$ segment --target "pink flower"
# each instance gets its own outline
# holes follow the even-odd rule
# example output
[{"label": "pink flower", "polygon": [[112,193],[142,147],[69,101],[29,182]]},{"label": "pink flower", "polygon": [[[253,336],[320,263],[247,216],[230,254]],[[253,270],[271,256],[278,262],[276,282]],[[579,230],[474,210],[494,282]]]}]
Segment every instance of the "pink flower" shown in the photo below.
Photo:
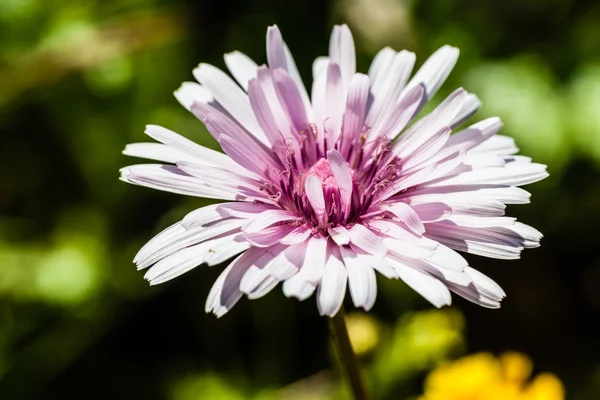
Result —
[{"label": "pink flower", "polygon": [[152,284],[166,282],[201,264],[217,265],[237,255],[216,281],[206,301],[206,311],[222,316],[245,294],[252,299],[265,295],[282,281],[285,295],[303,300],[317,291],[317,306],[321,315],[334,316],[340,308],[348,286],[354,305],[369,310],[375,302],[377,291],[375,270],[390,279],[401,279],[437,307],[451,304],[450,291],[484,307],[497,308],[505,294],[494,281],[472,268],[456,250],[499,259],[517,259],[524,248],[537,247],[542,236],[537,230],[504,215],[505,205],[528,203],[530,194],[517,187],[546,178],[546,167],[516,154],[518,150],[511,138],[496,135],[503,125],[498,118],[485,119],[451,135],[452,129],[477,111],[480,105],[478,98],[458,88],[429,114],[416,121],[415,117],[444,81],[456,62],[459,50],[447,45],[436,51],[410,80],[415,54],[385,48],[378,53],[367,74],[356,73],[354,43],[348,26],[342,25],[333,29],[328,57],[318,58],[313,65],[313,83],[310,98],[302,82],[293,59],[276,25],[267,30],[267,65],[257,65],[241,52],[225,54],[225,63],[236,81],[214,66],[202,63],[193,72],[199,83],[185,82],[174,95],[204,123],[225,154],[204,147],[160,126],[147,126],[146,134],[161,143],[139,143],[128,145],[123,153],[166,163],[133,165],[121,170],[123,181],[165,191],[227,201],[197,209],[149,241],[133,259],[139,269],[150,268],[144,277]]}]

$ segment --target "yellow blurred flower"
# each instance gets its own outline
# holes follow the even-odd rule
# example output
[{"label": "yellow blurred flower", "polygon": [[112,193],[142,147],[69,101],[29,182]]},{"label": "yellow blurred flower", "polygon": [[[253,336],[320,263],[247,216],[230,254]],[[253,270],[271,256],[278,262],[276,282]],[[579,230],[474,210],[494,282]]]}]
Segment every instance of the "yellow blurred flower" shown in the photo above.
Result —
[{"label": "yellow blurred flower", "polygon": [[545,373],[537,375],[533,380],[529,382],[532,370],[532,362],[528,357],[519,353],[511,352],[504,354],[497,358],[490,354],[484,353],[478,353],[439,367],[430,373],[426,380],[424,395],[418,400],[564,400],[565,396],[564,386],[555,374]]},{"label": "yellow blurred flower", "polygon": [[366,313],[352,312],[347,315],[345,319],[349,336],[353,349],[357,355],[361,356],[369,352],[375,348],[379,341],[379,327],[375,318]]}]

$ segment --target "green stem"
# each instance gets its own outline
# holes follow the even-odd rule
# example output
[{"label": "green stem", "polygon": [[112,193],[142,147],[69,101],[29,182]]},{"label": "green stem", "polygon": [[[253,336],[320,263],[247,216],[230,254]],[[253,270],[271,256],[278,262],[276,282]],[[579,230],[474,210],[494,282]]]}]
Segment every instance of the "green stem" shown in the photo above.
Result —
[{"label": "green stem", "polygon": [[334,317],[330,319],[330,330],[336,346],[337,353],[351,388],[353,394],[354,400],[368,400],[367,394],[359,365],[351,345],[345,321],[345,314],[343,306]]}]

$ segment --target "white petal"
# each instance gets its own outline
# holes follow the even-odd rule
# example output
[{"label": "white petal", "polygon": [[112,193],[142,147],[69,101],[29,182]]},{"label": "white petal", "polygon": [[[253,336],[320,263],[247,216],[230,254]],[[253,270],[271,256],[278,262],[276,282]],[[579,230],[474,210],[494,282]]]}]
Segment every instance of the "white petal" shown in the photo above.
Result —
[{"label": "white petal", "polygon": [[245,227],[243,227],[243,231],[247,233],[254,233],[259,232],[268,227],[272,225],[277,223],[284,222],[292,220],[297,219],[297,215],[290,211],[277,209],[263,211],[259,214],[255,215]]},{"label": "white petal", "polygon": [[382,209],[391,213],[396,217],[408,228],[415,233],[419,235],[425,232],[424,226],[419,216],[412,207],[405,203],[401,202],[396,202],[390,205],[382,205],[381,207]]},{"label": "white petal", "polygon": [[337,63],[331,61],[328,66],[326,79],[325,94],[325,100],[322,123],[325,135],[327,139],[327,148],[324,148],[324,152],[333,147],[341,132],[344,111],[346,103],[345,92],[342,79],[340,67]]},{"label": "white petal", "polygon": [[279,225],[271,226],[262,230],[259,232],[250,233],[244,232],[244,238],[254,246],[259,247],[269,247],[279,243],[282,238],[286,237],[289,233],[295,229],[294,226],[287,224]]},{"label": "white petal", "polygon": [[385,47],[378,52],[374,58],[372,62],[368,71],[368,74],[372,82],[380,82],[381,77],[387,72],[387,70],[393,61],[396,54],[394,50],[388,47]]},{"label": "white petal", "polygon": [[179,161],[194,161],[197,159],[190,155],[160,143],[134,143],[132,144],[128,144],[123,151],[124,155],[170,163],[175,163]]},{"label": "white petal", "polygon": [[448,289],[442,282],[423,271],[421,271],[405,265],[399,261],[395,260],[390,262],[396,269],[401,279],[418,293],[435,306],[439,308],[445,305],[451,305],[451,297],[450,292]]},{"label": "white petal", "polygon": [[352,243],[366,252],[375,256],[382,257],[386,254],[387,248],[379,236],[378,236],[366,227],[360,224],[354,224],[349,230],[350,236],[350,240]]},{"label": "white petal", "polygon": [[224,55],[224,60],[227,67],[233,76],[243,89],[247,91],[248,89],[248,82],[257,76],[257,64],[250,58],[246,55],[238,51],[234,51]]},{"label": "white petal", "polygon": [[501,227],[509,227],[515,225],[516,218],[512,217],[486,217],[475,215],[452,215],[445,220],[458,226],[467,227],[478,228]]},{"label": "white petal", "polygon": [[346,24],[334,26],[329,45],[329,55],[331,60],[339,65],[341,70],[342,78],[345,87],[347,88],[353,75],[356,73],[356,59],[354,41],[350,30]]},{"label": "white petal", "polygon": [[268,265],[278,256],[282,253],[286,246],[279,245],[268,248],[260,249],[255,261],[250,266],[244,274],[240,282],[240,290],[245,293],[248,294],[252,292],[270,275],[268,271]]},{"label": "white petal", "polygon": [[312,284],[315,285],[320,281],[323,273],[323,269],[326,262],[328,241],[326,238],[320,238],[312,237],[308,242],[302,267],[299,273],[303,279]]},{"label": "white petal", "polygon": [[305,258],[308,245],[308,241],[305,242],[288,246],[284,251],[282,255],[285,261],[277,261],[270,266],[270,274],[279,280],[287,280],[296,274],[302,267]]},{"label": "white petal", "polygon": [[[352,262],[356,262],[360,264],[368,265],[389,279],[397,279],[399,276],[397,272],[388,262],[385,257],[379,257],[369,254],[357,247],[351,244],[350,247],[351,251],[356,255],[356,258],[352,257],[345,259],[345,263]],[[350,251],[345,247],[340,247],[340,251]]]},{"label": "white petal", "polygon": [[204,261],[209,267],[217,265],[248,249],[250,245],[243,237],[241,234],[237,234],[227,241],[223,240],[212,246],[204,256]]},{"label": "white petal", "polygon": [[356,255],[350,250],[342,250],[343,257],[348,273],[349,289],[355,306],[364,308],[367,311],[371,309],[376,299],[377,293],[377,287],[375,274],[373,269],[369,266],[360,262],[348,261],[348,259],[356,258]]},{"label": "white petal", "polygon": [[453,249],[483,256],[501,259],[518,259],[520,254],[528,240],[513,230],[515,227],[479,228],[462,227],[442,221],[440,222],[426,224],[426,236],[432,239],[440,242]]},{"label": "white petal", "polygon": [[333,251],[330,255],[325,265],[321,282],[318,287],[317,300],[318,309],[321,315],[332,317],[337,313],[341,306],[345,296],[348,274],[346,268],[337,251]]},{"label": "white petal", "polygon": [[286,297],[294,297],[301,301],[305,300],[313,294],[316,287],[315,285],[304,280],[300,274],[296,274],[290,278],[285,281],[283,285],[283,292]]},{"label": "white petal", "polygon": [[465,89],[459,88],[451,94],[433,111],[425,117],[414,124],[393,144],[393,150],[394,154],[402,159],[405,159],[412,155],[445,128],[449,127],[452,120],[460,110],[464,101],[466,94]]},{"label": "white petal", "polygon": [[350,241],[350,235],[347,229],[341,225],[336,227],[330,228],[328,228],[328,231],[329,235],[332,239],[338,246],[342,246],[347,245]]},{"label": "white petal", "polygon": [[215,98],[223,108],[247,130],[252,133],[255,137],[264,143],[266,142],[266,138],[264,134],[261,130],[252,111],[247,95],[229,76],[219,69],[211,65],[202,63],[192,72],[196,78]]},{"label": "white petal", "polygon": [[487,140],[472,149],[471,152],[483,152],[490,153],[503,156],[517,153],[519,150],[515,143],[513,138],[501,135],[494,135]]},{"label": "white petal", "polygon": [[468,94],[459,113],[457,115],[452,122],[452,128],[453,128],[460,124],[472,116],[478,111],[482,104],[478,97],[473,94]]},{"label": "white petal", "polygon": [[453,152],[459,150],[470,150],[490,138],[498,132],[499,132],[503,125],[500,119],[496,117],[492,117],[478,122],[452,135],[446,143],[445,150],[449,152]]},{"label": "white petal", "polygon": [[313,78],[313,82],[319,76],[326,71],[328,65],[330,61],[330,57],[320,56],[314,60],[312,67]]},{"label": "white petal", "polygon": [[506,297],[506,294],[503,290],[498,284],[488,277],[480,272],[470,267],[466,267],[465,271],[472,279],[479,292],[484,292],[488,297],[499,301]]},{"label": "white petal", "polygon": [[240,283],[246,272],[252,265],[263,253],[260,249],[251,248],[233,261],[222,273],[213,286],[207,300],[206,307],[207,312],[212,312],[218,317],[222,316],[232,308],[243,295],[240,289]]},{"label": "white petal", "polygon": [[401,98],[395,102],[389,113],[378,119],[372,129],[372,135],[378,137],[386,137],[390,139],[395,139],[413,118],[422,102],[424,91],[423,86],[417,86],[407,93]]},{"label": "white petal", "polygon": [[311,229],[306,226],[305,224],[294,229],[290,233],[280,240],[280,243],[290,245],[301,243],[305,241],[309,237],[311,233]]},{"label": "white petal", "polygon": [[370,81],[367,75],[357,73],[353,76],[348,89],[346,109],[344,114],[343,127],[343,134],[341,140],[341,153],[346,154],[352,144],[357,140],[364,130],[364,121],[367,109],[367,105],[369,96],[369,89]]},{"label": "white petal", "polygon": [[149,281],[150,285],[160,284],[179,276],[188,271],[196,267],[202,263],[204,254],[208,251],[208,246],[203,244],[183,249],[166,257],[159,261],[149,269],[144,276],[145,279]]},{"label": "white petal", "polygon": [[189,111],[194,102],[200,102],[208,104],[215,103],[216,101],[208,89],[205,88],[196,82],[184,82],[174,93],[175,96],[179,103],[185,107]]},{"label": "white petal", "polygon": [[170,130],[160,126],[154,125],[147,125],[145,133],[154,139],[172,148],[201,160],[206,161],[212,164],[223,167],[236,172],[245,172],[240,168],[228,157],[224,154],[200,145]]},{"label": "white petal", "polygon": [[403,97],[402,93],[409,93],[404,88],[413,69],[416,57],[414,53],[404,50],[394,55],[385,72],[371,77],[372,85],[371,87],[372,101],[366,120],[367,125],[375,127],[379,125],[382,121],[389,120],[396,104]]},{"label": "white petal", "polygon": [[238,220],[224,219],[205,226],[200,226],[190,229],[185,229],[179,224],[174,225],[172,228],[162,232],[145,245],[140,251],[136,257],[135,261],[138,266],[138,269],[142,269],[179,250],[191,246],[216,238],[227,233],[235,233],[239,232],[239,228],[244,221]]},{"label": "white petal", "polygon": [[405,91],[409,90],[413,87],[422,84],[425,86],[427,99],[431,99],[449,75],[455,64],[458,58],[459,50],[455,48],[447,45],[440,48],[429,57],[407,85]]},{"label": "white petal", "polygon": [[428,261],[437,266],[451,270],[459,272],[463,270],[468,267],[468,262],[459,254],[455,251],[446,246],[440,244],[436,250],[435,254],[427,258],[427,262]]},{"label": "white petal", "polygon": [[169,192],[191,196],[228,200],[247,201],[251,199],[234,190],[225,190],[212,187],[197,178],[187,174],[176,167],[168,165],[140,164],[126,167],[120,170],[121,175],[120,179],[126,182]]},{"label": "white petal", "polygon": [[517,186],[529,184],[543,179],[548,176],[545,165],[541,164],[532,163],[520,165],[514,168],[491,168],[475,170],[463,173],[447,178],[439,179],[426,184],[430,187],[448,186],[463,185],[478,185],[482,184],[493,185],[512,185]]},{"label": "white petal", "polygon": [[230,203],[224,203],[216,204],[216,212],[220,215],[224,217],[229,217],[242,218],[246,219],[254,217],[260,213],[267,210],[274,210],[279,209],[270,205],[258,203],[236,202],[232,202]]},{"label": "white petal", "polygon": [[269,276],[262,281],[260,285],[259,285],[251,292],[247,294],[248,298],[254,300],[252,299],[257,299],[264,296],[270,292],[276,287],[279,282],[278,280],[271,276]]}]

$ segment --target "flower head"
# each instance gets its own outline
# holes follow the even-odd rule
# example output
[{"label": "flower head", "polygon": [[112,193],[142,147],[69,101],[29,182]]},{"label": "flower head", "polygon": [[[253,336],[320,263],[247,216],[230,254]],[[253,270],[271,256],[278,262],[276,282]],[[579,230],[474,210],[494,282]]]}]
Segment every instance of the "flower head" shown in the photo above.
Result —
[{"label": "flower head", "polygon": [[147,243],[134,259],[139,269],[150,267],[145,277],[152,284],[163,283],[203,263],[212,266],[237,256],[217,279],[207,299],[206,310],[221,317],[245,294],[250,298],[262,297],[282,281],[285,296],[306,299],[316,290],[318,307],[321,315],[336,315],[348,287],[355,306],[369,310],[374,304],[377,291],[375,270],[390,279],[401,279],[437,307],[451,303],[450,291],[485,307],[496,308],[505,294],[495,282],[473,269],[455,250],[496,258],[517,259],[524,248],[538,247],[541,233],[504,215],[505,204],[528,203],[530,194],[518,187],[547,177],[545,166],[515,154],[518,150],[510,138],[496,134],[502,126],[498,118],[489,118],[452,134],[452,129],[476,112],[481,102],[461,88],[451,93],[434,111],[416,121],[416,116],[445,80],[457,60],[458,50],[447,45],[436,51],[410,79],[416,56],[409,51],[380,50],[366,75],[356,72],[354,44],[349,28],[343,24],[333,29],[328,56],[314,61],[312,90],[309,98],[290,52],[276,26],[270,27],[267,34],[267,65],[259,66],[241,52],[225,54],[225,63],[237,82],[212,65],[201,64],[193,72],[199,83],[186,82],[175,93],[176,98],[203,122],[226,154],[210,150],[164,128],[149,125],[145,132],[160,143],[139,143],[126,146],[125,154],[168,163],[132,165],[121,170],[123,181],[171,192],[228,201],[197,209]]}]

